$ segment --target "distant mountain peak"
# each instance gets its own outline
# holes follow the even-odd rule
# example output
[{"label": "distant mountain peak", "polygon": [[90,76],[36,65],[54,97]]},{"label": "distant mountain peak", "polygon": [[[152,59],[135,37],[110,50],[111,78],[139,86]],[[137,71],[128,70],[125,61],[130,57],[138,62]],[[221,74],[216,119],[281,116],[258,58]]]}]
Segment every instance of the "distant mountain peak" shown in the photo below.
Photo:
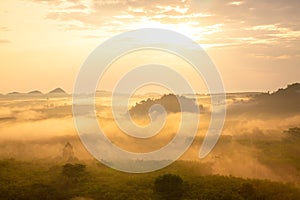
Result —
[{"label": "distant mountain peak", "polygon": [[[163,106],[165,110],[169,113],[187,112],[191,112],[193,113],[198,110],[196,109],[198,106],[196,103],[195,99],[191,99],[184,96],[181,96],[173,94],[165,94],[159,98],[153,99],[148,98],[147,100],[142,100],[142,101],[138,103],[129,110],[130,113],[134,115],[140,115],[138,116],[144,115],[144,116],[148,115],[148,112],[151,107],[156,104]],[[181,110],[181,103],[184,104],[184,110]],[[156,111],[158,110],[153,110]]]},{"label": "distant mountain peak", "polygon": [[287,87],[287,89],[293,90],[297,92],[299,92],[300,90],[300,83],[292,83],[294,84],[289,84]]},{"label": "distant mountain peak", "polygon": [[66,94],[66,93],[63,89],[59,88],[57,88],[49,92],[49,94]]},{"label": "distant mountain peak", "polygon": [[42,92],[38,90],[35,90],[28,92],[28,94],[42,94]]},{"label": "distant mountain peak", "polygon": [[300,95],[300,83],[295,83],[287,85],[287,87],[285,88],[281,88],[275,92],[271,94],[274,95],[296,95],[296,96]]},{"label": "distant mountain peak", "polygon": [[19,92],[11,92],[6,95],[18,95],[22,93]]}]

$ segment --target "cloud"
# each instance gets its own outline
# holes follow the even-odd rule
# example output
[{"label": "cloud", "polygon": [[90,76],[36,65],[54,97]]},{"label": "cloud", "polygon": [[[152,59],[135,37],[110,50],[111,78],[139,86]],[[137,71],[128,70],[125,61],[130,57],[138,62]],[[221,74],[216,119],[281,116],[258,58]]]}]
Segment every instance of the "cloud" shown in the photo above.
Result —
[{"label": "cloud", "polygon": [[[300,6],[300,1],[294,0],[253,0],[249,1],[243,0],[191,0],[187,1],[175,0],[160,1],[156,0],[116,0],[102,1],[90,0],[86,1],[82,0],[75,1],[67,0],[42,1],[34,0],[43,4],[49,9],[46,18],[54,21],[63,31],[67,30],[80,39],[97,43],[123,32],[141,28],[163,28],[179,32],[193,39],[205,48],[214,62],[220,69],[224,78],[224,83],[234,90],[242,90],[246,89],[255,90],[259,88],[268,90],[270,83],[285,84],[292,81],[297,81],[299,76],[298,70],[299,66],[300,24],[300,14],[298,10]],[[264,81],[248,84],[247,89],[238,82],[250,83],[259,76]],[[249,69],[254,72],[263,69],[269,72],[264,75],[249,73]]]},{"label": "cloud", "polygon": [[3,26],[1,28],[0,26],[0,31],[10,31],[9,27]]},{"label": "cloud", "polygon": [[[226,43],[230,44],[268,44],[277,39],[284,39],[287,41],[299,39],[300,35],[300,15],[297,9],[300,5],[299,1],[290,0],[286,1],[281,1],[277,0],[273,1],[267,0],[261,1],[257,0],[249,1],[223,1],[219,0],[211,1],[190,1],[172,0],[161,1],[155,0],[151,1],[141,0],[128,0],[124,1],[119,0],[99,1],[94,0],[90,1],[72,0],[63,1],[61,0],[50,1],[44,0],[34,0],[37,2],[47,3],[50,8],[46,18],[64,22],[68,30],[68,23],[72,23],[77,22],[87,26],[87,29],[99,29],[114,33],[116,28],[121,31],[127,31],[137,27],[138,24],[155,25],[163,24],[172,26],[180,31],[186,24],[191,28],[192,34],[197,38],[206,40],[202,43],[210,43],[214,42],[216,46],[227,46]],[[222,24],[216,31],[209,31],[210,27],[216,26]],[[215,40],[221,38],[225,41],[215,42]],[[106,26],[112,22],[114,25]],[[231,41],[226,41],[228,37]],[[294,19],[292,23],[290,19]]]},{"label": "cloud", "polygon": [[278,60],[287,60],[291,58],[291,56],[289,55],[284,55],[274,56],[260,55],[253,55],[257,58],[263,59]]},{"label": "cloud", "polygon": [[227,4],[230,5],[234,5],[238,6],[243,4],[245,2],[241,1],[234,1]]},{"label": "cloud", "polygon": [[[179,32],[193,39],[206,49],[208,53],[223,73],[224,81],[228,75],[228,80],[249,82],[261,74],[249,74],[249,70],[259,72],[262,68],[269,72],[262,80],[278,80],[279,76],[282,81],[277,84],[284,84],[293,80],[297,80],[297,71],[299,66],[300,24],[300,15],[298,11],[300,1],[292,0],[283,1],[275,0],[254,0],[250,1],[238,0],[216,0],[212,1],[206,0],[192,0],[186,1],[176,0],[154,1],[142,0],[119,0],[99,1],[93,0],[63,1],[55,0],[54,2],[42,1],[42,3],[49,6],[47,18],[56,21],[61,29],[75,32],[78,36],[85,40],[95,41],[107,39],[114,35],[130,30],[142,28],[164,28]],[[231,72],[226,75],[228,69],[241,74],[240,78],[231,78],[234,76]],[[261,88],[261,83],[257,82],[250,86],[254,88]],[[235,90],[240,90],[235,86],[240,84],[234,84]],[[283,72],[282,66],[286,66]]]},{"label": "cloud", "polygon": [[0,44],[8,44],[12,42],[10,40],[0,39]]}]

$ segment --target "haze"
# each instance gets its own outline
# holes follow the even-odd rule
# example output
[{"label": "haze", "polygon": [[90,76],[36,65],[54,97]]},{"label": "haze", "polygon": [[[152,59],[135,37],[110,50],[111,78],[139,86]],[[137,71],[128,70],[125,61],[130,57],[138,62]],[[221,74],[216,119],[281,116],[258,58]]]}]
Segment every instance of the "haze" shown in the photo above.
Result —
[{"label": "haze", "polygon": [[[300,73],[299,67],[300,61],[299,43],[300,35],[300,26],[299,1],[290,0],[286,1],[266,1],[254,0],[250,1],[198,0],[130,1],[58,0],[49,1],[43,0],[12,0],[0,2],[0,40],[1,66],[0,93],[7,93],[12,91],[27,92],[33,89],[37,89],[45,92],[60,85],[70,93],[73,89],[73,84],[81,65],[92,50],[105,40],[119,33],[139,28],[164,28],[177,31],[195,40],[204,47],[220,71],[227,91],[274,91],[280,86],[299,81]],[[122,65],[130,67],[131,63],[124,61]],[[108,82],[107,89],[111,88],[113,84]]]}]

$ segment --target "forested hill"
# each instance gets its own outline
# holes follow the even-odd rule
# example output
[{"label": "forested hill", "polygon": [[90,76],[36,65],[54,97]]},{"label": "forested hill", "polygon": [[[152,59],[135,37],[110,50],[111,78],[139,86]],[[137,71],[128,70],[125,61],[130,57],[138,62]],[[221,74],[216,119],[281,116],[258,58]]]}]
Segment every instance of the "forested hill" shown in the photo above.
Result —
[{"label": "forested hill", "polygon": [[296,83],[289,85],[285,88],[281,88],[276,91],[272,93],[263,93],[255,96],[250,101],[244,102],[239,102],[229,106],[229,112],[240,113],[261,114],[259,113],[266,114],[300,114],[300,83]]},{"label": "forested hill", "polygon": [[[180,96],[172,94],[166,94],[168,95],[164,95],[160,98],[156,99],[151,99],[149,98],[138,103],[129,110],[130,113],[134,115],[143,116],[147,116],[150,108],[154,105],[156,104],[160,105],[164,107],[167,113],[177,113],[182,111],[185,112],[195,112],[197,108],[195,108],[199,105],[197,105],[195,100],[182,96]],[[181,107],[180,103],[184,105],[182,109],[181,111]],[[159,111],[154,108],[155,109],[151,111]],[[200,108],[201,110],[201,105]]]}]

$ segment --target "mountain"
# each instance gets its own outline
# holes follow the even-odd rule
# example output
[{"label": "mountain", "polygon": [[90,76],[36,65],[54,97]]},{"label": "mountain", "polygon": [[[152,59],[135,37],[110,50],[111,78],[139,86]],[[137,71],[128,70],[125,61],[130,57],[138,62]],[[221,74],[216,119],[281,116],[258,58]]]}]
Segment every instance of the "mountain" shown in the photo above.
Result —
[{"label": "mountain", "polygon": [[[148,115],[149,110],[153,105],[158,104],[162,106],[163,106],[167,113],[176,113],[181,112],[181,109],[179,101],[184,105],[184,107],[182,111],[187,112],[195,112],[198,105],[197,105],[195,100],[194,99],[190,99],[183,96],[180,96],[172,94],[167,94],[169,95],[164,95],[161,97],[157,99],[151,99],[149,98],[138,103],[129,110],[130,114],[142,116],[141,115],[147,116],[145,115]],[[151,110],[151,112],[159,112],[161,111],[154,109],[155,110]]]},{"label": "mountain", "polygon": [[26,94],[33,94],[37,95],[42,94],[42,92],[37,90],[33,90],[35,91],[31,91]]},{"label": "mountain", "polygon": [[300,83],[295,83],[288,85],[287,88],[281,88],[276,91],[276,92],[270,94],[268,93],[264,93],[266,94],[259,96],[262,97],[268,97],[277,98],[294,97],[299,97],[300,95]]},{"label": "mountain", "polygon": [[281,88],[276,91],[272,93],[264,93],[254,96],[251,101],[245,102],[239,102],[229,106],[228,108],[229,112],[233,112],[241,114],[300,114],[300,83],[294,83],[289,85],[285,88]]},{"label": "mountain", "polygon": [[18,92],[11,92],[6,95],[20,95],[22,93]]},{"label": "mountain", "polygon": [[270,94],[271,93],[264,93],[256,96],[254,99],[256,101],[260,104],[265,104],[269,106],[278,106],[280,105],[286,107],[294,106],[299,105],[300,99],[300,85],[299,83],[296,83],[289,85],[285,88],[281,88],[278,90]]},{"label": "mountain", "polygon": [[67,94],[64,90],[60,88],[57,88],[53,90],[48,93],[49,94]]}]

